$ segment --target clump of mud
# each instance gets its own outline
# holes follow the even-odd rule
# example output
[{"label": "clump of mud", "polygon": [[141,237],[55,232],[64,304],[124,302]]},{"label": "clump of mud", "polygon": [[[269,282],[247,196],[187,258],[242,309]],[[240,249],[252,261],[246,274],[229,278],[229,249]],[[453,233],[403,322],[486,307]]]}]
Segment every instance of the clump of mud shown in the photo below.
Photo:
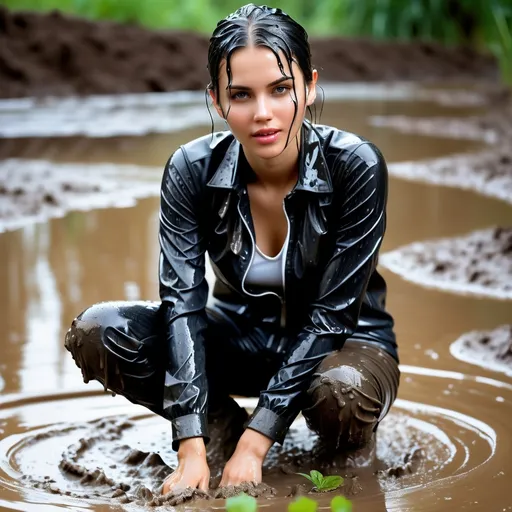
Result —
[{"label": "clump of mud", "polygon": [[[208,82],[207,61],[208,36],[184,31],[151,31],[138,26],[89,21],[63,15],[57,12],[42,14],[9,11],[0,6],[0,97],[105,94],[136,92],[159,92],[179,90],[203,90]],[[447,48],[432,42],[388,42],[339,38],[311,39],[313,63],[321,72],[322,79],[334,81],[433,80],[498,80],[498,66],[493,56],[480,54],[469,48]]]},{"label": "clump of mud", "polygon": [[89,165],[85,164],[57,164],[42,160],[35,161],[27,160],[9,159],[0,162],[0,231],[15,229],[31,221],[40,221],[53,217],[58,217],[71,210],[87,210],[93,208],[112,206],[131,206],[136,199],[157,193],[159,186],[157,179],[161,173],[160,169],[104,164]]},{"label": "clump of mud", "polygon": [[472,331],[464,334],[457,339],[450,347],[451,354],[456,358],[465,362],[479,366],[490,370],[502,372],[512,377],[512,324],[500,326],[493,330],[489,331]]},{"label": "clump of mud", "polygon": [[505,299],[512,299],[512,228],[497,227],[490,229],[476,231],[466,236],[423,242],[414,243],[381,255],[380,264],[410,281],[426,286],[464,294],[474,294]]}]

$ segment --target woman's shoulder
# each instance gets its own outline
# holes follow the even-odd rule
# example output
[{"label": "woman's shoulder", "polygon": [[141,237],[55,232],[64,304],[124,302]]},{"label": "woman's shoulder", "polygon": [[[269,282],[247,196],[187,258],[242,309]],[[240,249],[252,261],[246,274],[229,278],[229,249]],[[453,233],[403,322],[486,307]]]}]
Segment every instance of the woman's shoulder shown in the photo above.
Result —
[{"label": "woman's shoulder", "polygon": [[169,160],[172,165],[176,167],[199,167],[203,166],[208,167],[212,159],[216,161],[219,157],[223,157],[227,149],[233,141],[234,138],[230,131],[221,131],[199,137],[179,146],[171,156]]},{"label": "woman's shoulder", "polygon": [[321,142],[325,157],[328,161],[337,162],[349,162],[355,160],[362,161],[370,166],[384,162],[383,155],[377,146],[369,140],[355,133],[327,125],[316,124],[312,126]]}]

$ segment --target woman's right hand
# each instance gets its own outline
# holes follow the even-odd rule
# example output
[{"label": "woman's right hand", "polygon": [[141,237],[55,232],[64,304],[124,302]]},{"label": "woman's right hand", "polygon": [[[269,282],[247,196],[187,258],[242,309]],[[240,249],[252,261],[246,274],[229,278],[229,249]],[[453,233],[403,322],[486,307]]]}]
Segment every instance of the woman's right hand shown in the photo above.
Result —
[{"label": "woman's right hand", "polygon": [[198,488],[206,492],[208,492],[210,473],[206,458],[206,450],[203,437],[181,440],[178,452],[178,466],[174,472],[165,479],[162,490],[162,494],[182,490],[188,487],[194,488]]}]

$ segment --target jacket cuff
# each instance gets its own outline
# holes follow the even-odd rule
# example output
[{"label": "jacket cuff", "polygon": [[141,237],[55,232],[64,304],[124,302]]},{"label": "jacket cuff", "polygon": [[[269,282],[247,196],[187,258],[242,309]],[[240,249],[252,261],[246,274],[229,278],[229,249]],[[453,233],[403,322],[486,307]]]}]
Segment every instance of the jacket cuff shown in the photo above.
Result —
[{"label": "jacket cuff", "polygon": [[257,407],[249,419],[244,426],[253,430],[257,431],[281,445],[283,442],[289,427],[285,419],[279,416],[271,410],[265,408]]},{"label": "jacket cuff", "polygon": [[196,437],[201,437],[205,438],[205,445],[209,440],[208,429],[205,415],[199,414],[191,414],[172,419],[172,447],[174,451],[178,451],[180,440]]}]

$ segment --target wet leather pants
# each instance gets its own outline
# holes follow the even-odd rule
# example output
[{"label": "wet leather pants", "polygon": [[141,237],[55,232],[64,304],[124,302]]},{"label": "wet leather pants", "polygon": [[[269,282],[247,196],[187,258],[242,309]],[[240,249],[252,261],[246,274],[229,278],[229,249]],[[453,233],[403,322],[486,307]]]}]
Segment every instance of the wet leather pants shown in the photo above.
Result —
[{"label": "wet leather pants", "polygon": [[[85,382],[96,378],[106,389],[124,396],[132,402],[146,407],[157,414],[162,414],[162,402],[165,367],[162,326],[159,304],[154,302],[107,302],[92,306],[77,317],[66,335],[65,345],[80,368]],[[376,343],[350,338],[342,349],[327,356],[319,366],[307,391],[302,412],[310,429],[316,432],[327,446],[343,452],[364,447],[370,441],[379,422],[388,412],[396,397],[400,374],[396,360]],[[245,410],[239,407],[229,395],[257,396],[281,365],[285,354],[274,349],[268,349],[268,333],[256,328],[243,332],[211,310],[208,310],[208,333],[206,345],[206,370],[209,388],[208,419],[210,431],[221,416],[225,423],[220,430],[230,429],[234,438],[240,435],[247,415]],[[211,444],[216,444],[215,435],[211,430]]]}]

